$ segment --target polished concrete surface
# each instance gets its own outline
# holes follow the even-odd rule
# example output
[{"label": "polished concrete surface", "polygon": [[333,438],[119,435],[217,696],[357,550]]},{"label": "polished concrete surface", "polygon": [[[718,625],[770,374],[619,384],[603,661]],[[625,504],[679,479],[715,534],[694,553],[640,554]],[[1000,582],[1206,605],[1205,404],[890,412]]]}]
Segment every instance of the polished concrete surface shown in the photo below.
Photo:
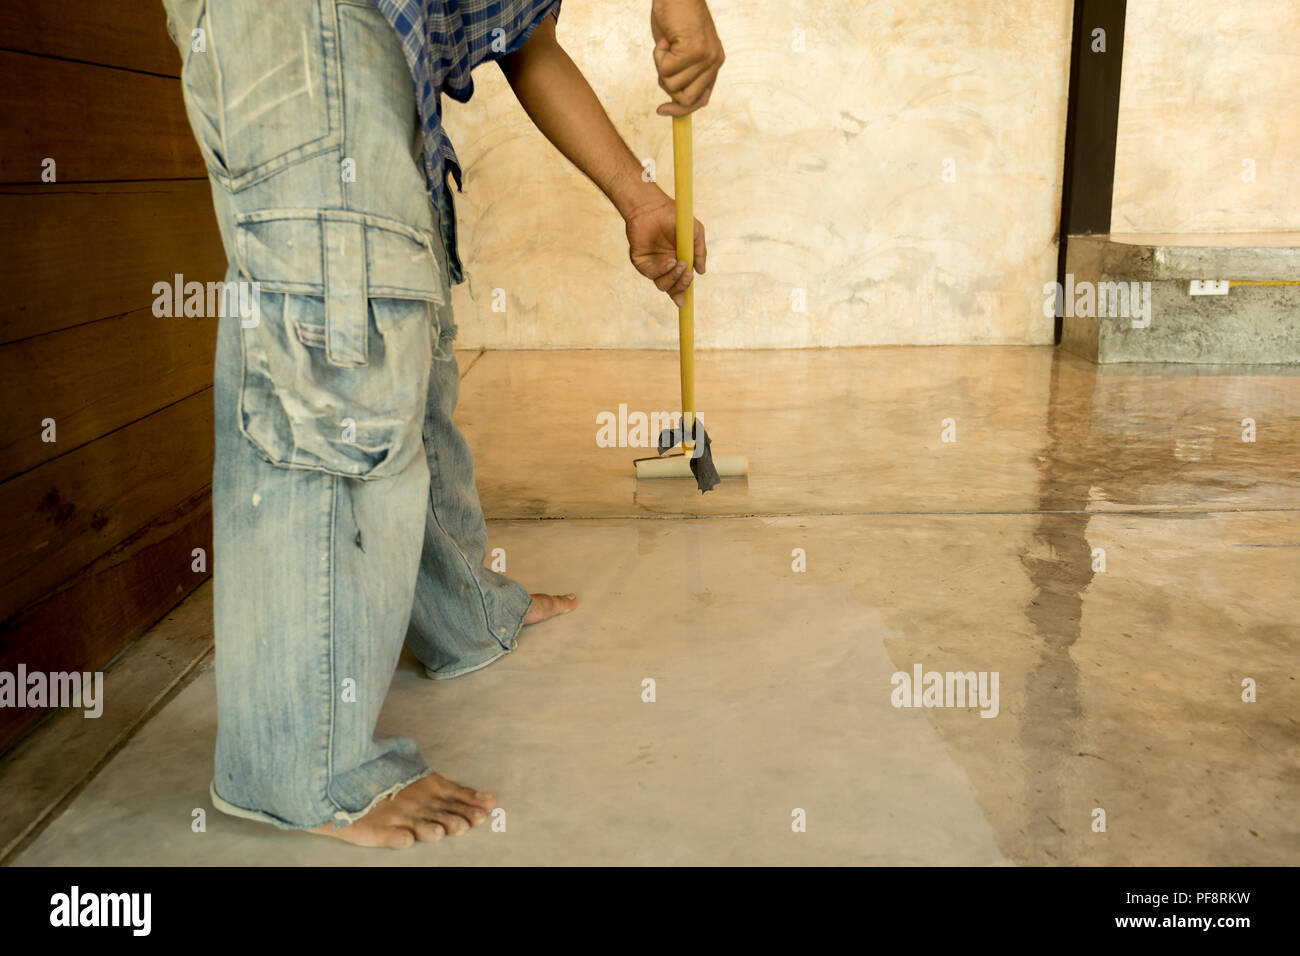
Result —
[{"label": "polished concrete surface", "polygon": [[[752,475],[703,497],[682,483],[635,483],[631,449],[595,446],[599,412],[671,408],[676,361],[671,353],[557,352],[463,354],[462,423],[476,451],[492,546],[505,549],[509,572],[531,588],[581,593],[580,611],[525,633],[515,654],[456,682],[432,683],[404,656],[380,728],[413,736],[441,773],[495,792],[506,811],[505,832],[480,831],[400,853],[365,850],[221,816],[207,802],[216,705],[211,671],[201,674],[131,741],[19,857],[18,864],[328,864],[551,863],[1300,864],[1300,688],[1300,376],[1277,368],[1100,367],[1048,348],[940,348],[702,354],[699,391],[716,450],[749,454]],[[928,671],[997,674],[997,715],[986,720],[978,707],[893,707],[893,676]],[[193,810],[206,811],[206,833],[191,832]],[[1243,680],[1254,681],[1257,700],[1243,702]],[[1242,441],[1245,418],[1255,421],[1254,441]]]}]

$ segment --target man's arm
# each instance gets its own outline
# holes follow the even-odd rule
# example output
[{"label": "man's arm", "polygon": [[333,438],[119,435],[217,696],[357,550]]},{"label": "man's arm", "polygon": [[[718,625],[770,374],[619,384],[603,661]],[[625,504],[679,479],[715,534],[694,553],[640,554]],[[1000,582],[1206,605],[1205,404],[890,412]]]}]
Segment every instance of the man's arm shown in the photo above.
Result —
[{"label": "man's arm", "polygon": [[[498,61],[511,89],[531,119],[551,143],[600,188],[626,221],[631,260],[638,270],[677,301],[693,277],[676,257],[673,201],[655,183],[642,181],[642,165],[620,137],[584,76],[556,40],[554,19],[548,16],[539,24],[523,47]],[[706,254],[703,227],[695,222],[695,269],[704,272]]]}]

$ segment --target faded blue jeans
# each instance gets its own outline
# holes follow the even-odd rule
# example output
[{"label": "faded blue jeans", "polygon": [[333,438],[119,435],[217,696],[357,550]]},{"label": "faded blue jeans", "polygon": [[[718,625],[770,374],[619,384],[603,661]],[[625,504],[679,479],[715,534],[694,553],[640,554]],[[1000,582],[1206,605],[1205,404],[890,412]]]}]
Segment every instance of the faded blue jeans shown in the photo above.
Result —
[{"label": "faded blue jeans", "polygon": [[411,739],[375,735],[376,722],[404,642],[434,677],[454,677],[485,666],[512,650],[531,599],[521,586],[483,566],[487,542],[469,447],[451,420],[458,393],[445,228],[453,225],[448,189],[440,211],[427,198],[411,76],[392,26],[369,0],[163,0],[183,63],[182,84],[188,117],[209,172],[218,223],[229,260],[226,283],[253,283],[255,314],[221,309],[215,372],[214,567],[218,729],[212,797],[219,810],[292,828],[350,824],[381,799],[431,772]]}]

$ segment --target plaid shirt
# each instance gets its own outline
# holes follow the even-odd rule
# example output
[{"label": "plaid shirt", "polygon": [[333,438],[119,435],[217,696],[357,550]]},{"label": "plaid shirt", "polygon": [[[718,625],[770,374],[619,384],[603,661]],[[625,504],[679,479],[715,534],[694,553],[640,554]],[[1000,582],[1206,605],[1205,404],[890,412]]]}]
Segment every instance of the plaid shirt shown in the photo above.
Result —
[{"label": "plaid shirt", "polygon": [[463,281],[463,271],[456,246],[454,207],[444,181],[449,170],[459,191],[462,184],[462,169],[442,124],[441,94],[445,93],[461,103],[469,100],[473,92],[472,70],[482,63],[499,58],[521,47],[546,14],[558,16],[561,0],[375,0],[396,31],[412,73],[423,136],[425,172],[430,200],[441,210],[443,239],[446,244],[452,283]]}]

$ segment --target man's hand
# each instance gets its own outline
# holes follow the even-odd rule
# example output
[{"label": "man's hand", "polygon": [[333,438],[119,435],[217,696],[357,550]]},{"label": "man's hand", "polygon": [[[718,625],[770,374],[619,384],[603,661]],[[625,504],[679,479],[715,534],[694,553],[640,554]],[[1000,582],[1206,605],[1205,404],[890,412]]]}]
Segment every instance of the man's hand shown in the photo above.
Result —
[{"label": "man's hand", "polygon": [[661,88],[672,97],[672,102],[660,105],[656,111],[663,116],[684,116],[699,109],[708,103],[718,72],[725,59],[723,49],[707,7],[705,0],[653,0],[651,27],[655,43],[654,58],[659,75]]},{"label": "man's hand", "polygon": [[[582,74],[556,41],[554,20],[546,16],[523,47],[499,61],[501,69],[523,107],[543,134],[602,190],[625,220],[630,258],[636,269],[679,304],[695,272],[704,273],[706,252],[703,225],[694,222],[694,273],[676,258],[675,203],[657,184],[644,180],[641,163],[620,138]],[[708,18],[702,2],[684,6],[697,6]]]},{"label": "man's hand", "polygon": [[[693,271],[687,269],[685,262],[676,258],[676,230],[675,207],[673,200],[665,195],[659,201],[632,211],[626,218],[626,232],[629,244],[629,259],[640,273],[653,281],[657,288],[667,293],[680,308],[683,302],[683,293],[693,279]],[[699,221],[694,220],[694,272],[705,273],[706,249],[704,227]]]}]

